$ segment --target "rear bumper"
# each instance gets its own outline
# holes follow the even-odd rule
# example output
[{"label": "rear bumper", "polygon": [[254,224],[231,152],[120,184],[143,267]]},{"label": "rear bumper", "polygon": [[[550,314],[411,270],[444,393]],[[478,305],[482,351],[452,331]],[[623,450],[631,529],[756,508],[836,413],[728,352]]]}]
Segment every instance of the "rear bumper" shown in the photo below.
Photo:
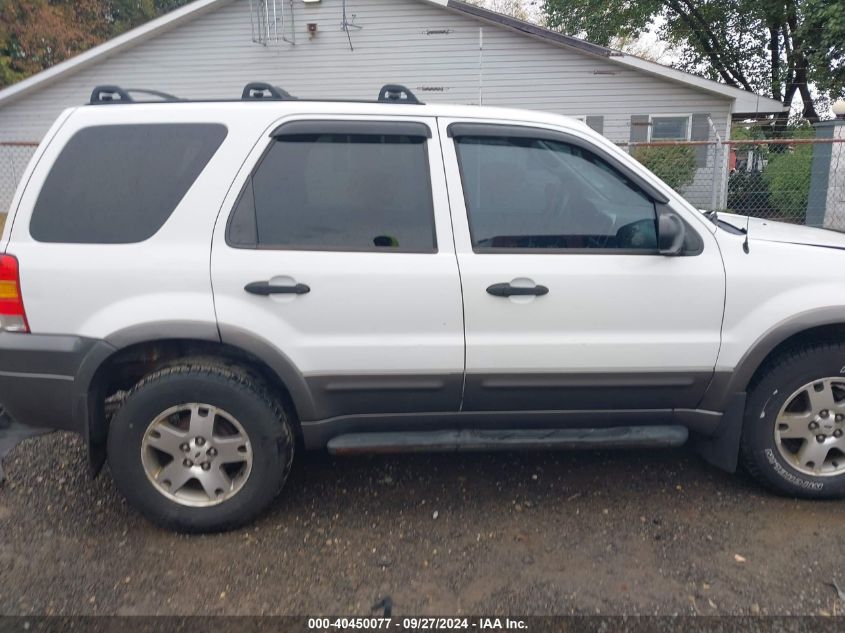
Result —
[{"label": "rear bumper", "polygon": [[68,430],[83,434],[87,433],[87,408],[84,400],[88,387],[86,364],[92,353],[102,342],[95,339],[70,336],[5,333],[0,333],[0,402],[13,419],[30,426]]}]

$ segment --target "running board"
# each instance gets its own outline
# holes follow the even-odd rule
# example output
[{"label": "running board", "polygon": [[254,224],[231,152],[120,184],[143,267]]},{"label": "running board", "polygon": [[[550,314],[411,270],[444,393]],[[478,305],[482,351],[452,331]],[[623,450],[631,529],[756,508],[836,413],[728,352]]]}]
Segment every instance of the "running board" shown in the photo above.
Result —
[{"label": "running board", "polygon": [[329,453],[339,455],[374,453],[461,452],[499,450],[558,450],[677,447],[683,445],[689,436],[686,426],[662,426],[639,426],[604,428],[537,430],[448,430],[425,432],[379,432],[344,434],[331,439],[327,446]]}]

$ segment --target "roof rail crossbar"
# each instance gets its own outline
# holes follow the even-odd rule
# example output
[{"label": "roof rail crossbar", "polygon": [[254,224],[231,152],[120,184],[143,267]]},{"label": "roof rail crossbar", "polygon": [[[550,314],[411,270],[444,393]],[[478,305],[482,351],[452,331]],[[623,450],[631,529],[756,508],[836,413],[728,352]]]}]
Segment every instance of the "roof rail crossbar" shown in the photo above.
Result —
[{"label": "roof rail crossbar", "polygon": [[138,94],[145,94],[158,97],[164,101],[179,101],[180,99],[168,93],[154,90],[138,88],[127,88],[125,89],[115,85],[99,85],[93,90],[90,101],[91,105],[102,104],[129,103],[136,101],[131,96],[133,93]]},{"label": "roof rail crossbar", "polygon": [[423,105],[423,103],[416,97],[412,91],[403,85],[393,84],[387,84],[382,87],[379,93],[378,102],[401,103]]},{"label": "roof rail crossbar", "polygon": [[132,102],[133,100],[127,91],[115,85],[100,85],[95,87],[91,95],[90,102],[93,105],[98,104],[113,103]]},{"label": "roof rail crossbar", "polygon": [[279,100],[296,100],[297,98],[281,88],[264,82],[250,82],[244,88],[242,94],[242,100],[258,100],[262,99]]},{"label": "roof rail crossbar", "polygon": [[170,102],[171,101],[181,101],[185,100],[171,94],[155,90],[147,89],[139,89],[129,88],[125,90],[131,94],[135,93],[140,94],[144,94],[159,97],[161,100]]}]

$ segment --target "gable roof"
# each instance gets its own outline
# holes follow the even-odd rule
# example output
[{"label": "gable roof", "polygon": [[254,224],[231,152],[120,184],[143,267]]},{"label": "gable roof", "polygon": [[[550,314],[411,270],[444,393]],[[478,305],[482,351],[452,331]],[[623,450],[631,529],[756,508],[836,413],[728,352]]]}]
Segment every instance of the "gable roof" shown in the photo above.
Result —
[{"label": "gable roof", "polygon": [[[612,63],[709,93],[721,96],[733,102],[733,113],[746,115],[778,113],[784,109],[780,102],[754,93],[690,74],[670,67],[554,31],[459,0],[420,0],[481,21],[510,29],[583,54],[601,57]],[[229,3],[234,0],[197,0],[185,6],[164,15],[0,91],[0,106],[59,80],[63,77],[107,58],[121,51],[132,47]]]},{"label": "gable roof", "polygon": [[716,94],[734,101],[733,114],[768,114],[781,112],[784,108],[781,102],[746,90],[734,87],[678,70],[668,66],[610,48],[591,43],[578,38],[566,35],[459,0],[427,0],[461,13],[473,16],[483,21],[496,24],[531,35],[564,47],[575,49],[583,53],[605,57],[609,62],[688,86],[692,88]]},{"label": "gable roof", "polygon": [[51,84],[63,77],[107,58],[123,50],[128,49],[231,2],[233,0],[197,0],[157,18],[51,67],[0,91],[0,108],[7,102],[18,98],[34,90]]}]

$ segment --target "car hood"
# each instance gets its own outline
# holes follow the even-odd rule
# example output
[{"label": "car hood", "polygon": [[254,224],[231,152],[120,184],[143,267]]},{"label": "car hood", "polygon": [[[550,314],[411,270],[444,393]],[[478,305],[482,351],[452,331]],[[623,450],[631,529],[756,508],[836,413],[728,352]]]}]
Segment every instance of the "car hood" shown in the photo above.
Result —
[{"label": "car hood", "polygon": [[831,248],[845,249],[845,234],[827,229],[817,228],[758,218],[749,218],[739,215],[719,212],[717,218],[743,231],[748,226],[748,237],[750,241],[764,241],[819,246]]}]

